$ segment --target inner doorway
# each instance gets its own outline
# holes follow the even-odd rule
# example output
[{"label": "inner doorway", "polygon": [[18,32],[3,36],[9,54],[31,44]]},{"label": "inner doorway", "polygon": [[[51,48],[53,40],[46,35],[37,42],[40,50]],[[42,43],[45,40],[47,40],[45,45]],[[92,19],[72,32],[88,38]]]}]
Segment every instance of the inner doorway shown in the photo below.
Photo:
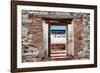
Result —
[{"label": "inner doorway", "polygon": [[51,60],[62,60],[69,59],[72,54],[73,56],[74,52],[74,44],[73,46],[74,42],[74,34],[73,30],[74,32],[73,24],[71,24],[72,19],[67,19],[61,18],[63,19],[54,18],[56,19],[50,18],[45,18],[44,20],[46,21],[43,23],[44,33],[45,33],[44,36],[44,42],[45,42],[44,46],[46,47],[46,51],[48,51],[46,53],[48,58]]},{"label": "inner doorway", "polygon": [[68,47],[67,43],[68,35],[67,36],[68,32],[68,28],[67,25],[63,24],[50,24],[49,27],[49,56],[52,58],[65,58],[67,55],[67,47]]}]

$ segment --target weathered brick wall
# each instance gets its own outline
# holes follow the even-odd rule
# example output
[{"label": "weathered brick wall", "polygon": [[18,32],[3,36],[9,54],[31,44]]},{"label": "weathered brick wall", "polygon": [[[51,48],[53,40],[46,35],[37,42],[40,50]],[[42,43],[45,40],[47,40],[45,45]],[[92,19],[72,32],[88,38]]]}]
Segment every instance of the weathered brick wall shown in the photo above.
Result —
[{"label": "weathered brick wall", "polygon": [[82,30],[82,23],[81,19],[73,19],[72,23],[74,24],[74,53],[76,56],[78,51],[79,52],[82,48],[82,38],[81,34]]},{"label": "weathered brick wall", "polygon": [[89,54],[90,50],[90,14],[86,13],[83,14],[83,18],[82,22],[83,20],[82,27],[82,34],[81,32],[82,40],[82,50],[78,53],[79,57],[89,58],[90,56],[90,52]]},{"label": "weathered brick wall", "polygon": [[32,39],[31,39],[33,44],[29,44],[32,46],[38,49],[39,49],[43,48],[41,47],[42,43],[41,45],[42,41],[42,35],[43,33],[42,28],[43,30],[42,25],[42,20],[38,19],[32,19],[32,23],[25,26],[27,29],[28,27],[28,31],[29,33],[27,34],[32,34]]},{"label": "weathered brick wall", "polygon": [[77,58],[89,58],[89,54],[90,44],[90,23],[89,16],[90,18],[89,14],[85,14],[85,13],[81,15],[83,16],[79,19],[73,19],[72,24],[74,24],[74,53]]},{"label": "weathered brick wall", "polygon": [[[26,34],[25,37],[22,37],[22,47],[23,45],[22,50],[23,48],[22,54],[23,62],[27,62],[40,61],[42,57],[41,52],[42,48],[43,36],[43,30],[42,26],[43,20],[38,18],[33,18],[31,19],[33,21],[31,23],[27,23],[21,26],[24,27],[26,30],[27,28],[27,32],[25,29]],[[27,22],[28,20],[29,19],[30,20],[30,18],[28,18],[27,17]],[[23,29],[22,32],[23,34]],[[26,53],[24,52],[27,51]],[[24,40],[25,39],[27,40]]]}]

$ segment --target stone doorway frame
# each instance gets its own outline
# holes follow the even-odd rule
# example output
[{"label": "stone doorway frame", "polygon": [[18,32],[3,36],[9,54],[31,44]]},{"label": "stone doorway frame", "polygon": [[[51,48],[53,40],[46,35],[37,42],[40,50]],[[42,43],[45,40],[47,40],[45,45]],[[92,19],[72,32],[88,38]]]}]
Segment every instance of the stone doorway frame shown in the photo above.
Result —
[{"label": "stone doorway frame", "polygon": [[[52,25],[52,24],[50,24],[48,21],[47,23],[44,22],[43,24],[43,27],[44,29],[43,28],[44,36],[42,37],[47,38],[45,40],[47,40],[45,44],[48,45],[46,46],[47,49],[46,50],[47,50],[47,57],[50,57],[50,53],[51,52],[49,48],[50,47],[50,33],[49,30],[50,28],[49,25]],[[46,20],[57,20],[57,19],[64,20],[65,21],[65,23],[63,23],[62,24],[60,23],[60,26],[64,25],[67,26],[66,28],[67,28],[67,33],[68,33],[68,25],[73,25],[71,24],[72,23],[73,18],[75,18],[75,17],[72,17],[72,18],[62,18],[62,19],[59,18],[53,19],[52,18],[43,18],[45,22]],[[70,52],[70,51],[68,51],[69,50],[67,45],[66,51],[67,51],[67,54],[66,55],[67,56],[68,52]],[[67,44],[68,44],[68,35],[67,35]],[[73,53],[74,51],[72,51],[72,53],[70,53],[72,56],[74,53]],[[53,24],[53,25],[57,25],[57,24]],[[45,24],[46,26],[44,26]],[[74,44],[74,42],[73,43]],[[46,33],[46,34],[45,34]],[[74,36],[74,35],[73,35]],[[74,50],[74,49],[73,49]]]}]

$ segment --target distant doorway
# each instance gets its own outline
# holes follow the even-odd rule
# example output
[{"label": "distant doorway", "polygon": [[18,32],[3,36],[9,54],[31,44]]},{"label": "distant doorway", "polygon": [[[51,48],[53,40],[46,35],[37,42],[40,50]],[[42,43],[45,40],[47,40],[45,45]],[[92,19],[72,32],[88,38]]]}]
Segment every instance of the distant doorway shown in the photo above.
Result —
[{"label": "distant doorway", "polygon": [[48,49],[49,53],[49,56],[52,58],[63,58],[67,56],[67,46],[68,48],[67,41],[67,35],[68,37],[67,33],[68,35],[67,27],[68,29],[67,25],[63,24],[53,24],[49,25],[49,49],[48,47],[49,51]]}]

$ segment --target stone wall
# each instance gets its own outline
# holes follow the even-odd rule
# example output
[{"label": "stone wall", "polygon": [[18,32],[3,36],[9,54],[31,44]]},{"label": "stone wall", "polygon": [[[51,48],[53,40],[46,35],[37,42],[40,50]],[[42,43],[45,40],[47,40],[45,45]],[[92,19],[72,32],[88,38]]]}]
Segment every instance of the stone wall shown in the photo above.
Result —
[{"label": "stone wall", "polygon": [[[67,49],[68,51],[67,55],[68,54],[69,54],[73,56],[78,59],[83,58],[89,58],[90,41],[90,22],[89,18],[90,20],[90,15],[86,13],[74,13],[68,12],[70,13],[56,12],[45,12],[45,13],[43,12],[39,14],[39,11],[37,14],[37,11],[35,16],[34,13],[35,14],[33,10],[33,14],[30,14],[28,13],[31,12],[26,10],[25,13],[23,10],[22,13],[22,62],[30,62],[43,61],[43,59],[41,58],[47,57],[48,51],[47,49],[51,49],[48,46],[48,30],[49,29],[44,29],[49,27],[48,26],[44,26],[42,25],[47,25],[49,24],[45,23],[45,19],[44,21],[41,17],[46,17],[55,18],[59,17],[57,18],[63,18],[61,17],[66,18],[67,16],[67,20],[69,16],[69,18],[73,18],[72,23],[69,25],[74,25],[71,28],[70,34],[71,33],[73,33],[69,35],[68,38],[70,37],[70,40],[67,39],[67,41],[68,41],[66,45],[68,45]],[[68,25],[67,23],[66,26]],[[45,32],[43,31],[45,30]],[[48,60],[47,58],[46,60]]]},{"label": "stone wall", "polygon": [[82,22],[83,20],[82,25],[82,34],[81,32],[82,39],[82,50],[78,53],[79,57],[83,57],[81,58],[85,57],[83,58],[89,58],[90,57],[89,53],[90,55],[89,51],[90,53],[90,14],[86,14],[84,13],[82,18],[83,18]]},{"label": "stone wall", "polygon": [[79,52],[82,48],[82,38],[81,34],[82,30],[82,21],[79,19],[73,19],[72,23],[74,24],[74,53],[76,56],[78,51]]},{"label": "stone wall", "polygon": [[89,54],[90,44],[90,37],[89,39],[90,35],[90,23],[89,16],[90,18],[89,14],[84,13],[82,14],[80,19],[73,19],[72,24],[74,24],[74,53],[77,58],[89,58]]},{"label": "stone wall", "polygon": [[[43,36],[43,27],[42,29],[43,20],[38,18],[32,18],[26,17],[28,18],[24,19],[28,21],[28,24],[27,22],[22,25],[22,34],[23,32],[22,37],[22,50],[23,48],[22,53],[22,62],[27,62],[40,61],[42,57],[41,52],[42,48]],[[29,24],[30,19],[31,21]]]}]

